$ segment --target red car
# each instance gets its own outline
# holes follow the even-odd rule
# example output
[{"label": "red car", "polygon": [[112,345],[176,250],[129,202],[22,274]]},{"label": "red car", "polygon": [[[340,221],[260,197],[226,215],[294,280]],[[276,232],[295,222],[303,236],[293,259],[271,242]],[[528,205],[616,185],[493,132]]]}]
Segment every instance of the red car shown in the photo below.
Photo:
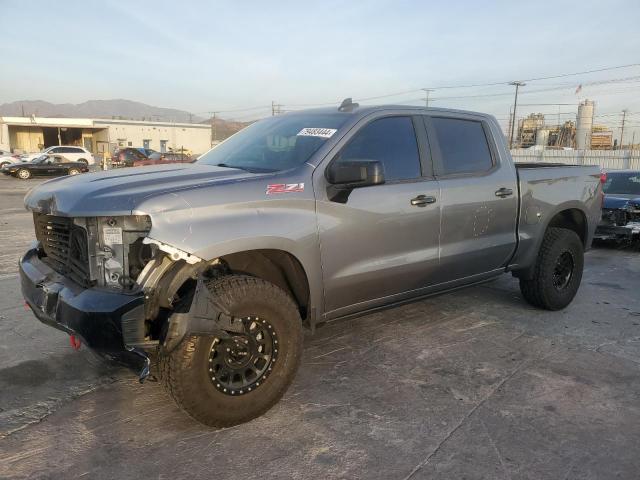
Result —
[{"label": "red car", "polygon": [[121,148],[115,151],[112,156],[111,161],[112,166],[117,167],[126,167],[133,166],[137,160],[138,161],[146,159],[147,155],[136,148],[131,147]]},{"label": "red car", "polygon": [[143,158],[138,158],[133,161],[133,166],[140,166],[164,164],[181,163],[191,163],[193,160],[191,156],[184,154],[172,152],[162,153],[154,152],[149,157]]}]

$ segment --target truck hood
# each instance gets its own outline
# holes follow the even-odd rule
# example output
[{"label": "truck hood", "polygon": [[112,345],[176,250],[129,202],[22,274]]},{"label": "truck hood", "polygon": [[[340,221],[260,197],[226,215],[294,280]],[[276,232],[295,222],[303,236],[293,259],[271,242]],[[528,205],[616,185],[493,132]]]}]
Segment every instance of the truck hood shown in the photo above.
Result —
[{"label": "truck hood", "polygon": [[605,194],[604,199],[603,208],[612,209],[620,209],[624,208],[628,205],[640,205],[640,196],[635,195],[615,194]]},{"label": "truck hood", "polygon": [[172,164],[164,165],[117,169],[106,172],[101,172],[56,178],[40,185],[29,192],[25,198],[25,208],[36,212],[70,217],[115,215],[130,215],[141,202],[155,196],[174,193],[183,190],[248,180],[270,174],[256,174],[236,169],[199,164]]}]

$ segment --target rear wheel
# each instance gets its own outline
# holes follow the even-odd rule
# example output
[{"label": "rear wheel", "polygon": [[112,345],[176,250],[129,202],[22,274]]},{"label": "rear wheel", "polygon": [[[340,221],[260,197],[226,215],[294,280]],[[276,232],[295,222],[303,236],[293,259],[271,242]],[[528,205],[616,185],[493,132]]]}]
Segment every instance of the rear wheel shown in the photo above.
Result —
[{"label": "rear wheel", "polygon": [[77,161],[80,163],[84,163],[82,164],[88,165],[88,161],[86,159],[82,158]]},{"label": "rear wheel", "polygon": [[21,179],[25,180],[30,178],[31,177],[31,173],[29,170],[25,169],[19,169],[17,173],[17,176]]},{"label": "rear wheel", "polygon": [[11,162],[0,162],[0,168],[2,168],[11,164]]},{"label": "rear wheel", "polygon": [[246,422],[264,413],[280,399],[292,381],[299,365],[302,349],[302,334],[301,319],[297,306],[289,295],[279,287],[264,280],[242,275],[231,275],[210,281],[207,287],[222,307],[228,309],[234,317],[241,319],[244,327],[244,333],[230,333],[229,338],[196,336],[188,337],[171,353],[160,353],[159,364],[162,383],[178,405],[195,419],[209,426],[224,427]]},{"label": "rear wheel", "polygon": [[80,170],[76,168],[72,168],[68,170],[68,175],[74,176],[80,174]]},{"label": "rear wheel", "polygon": [[576,294],[580,284],[584,265],[584,252],[582,242],[576,233],[570,230],[561,228],[549,228],[546,232],[537,258],[532,277],[528,279],[520,278],[520,289],[525,299],[534,306],[550,310],[559,310],[566,307],[573,299]]}]

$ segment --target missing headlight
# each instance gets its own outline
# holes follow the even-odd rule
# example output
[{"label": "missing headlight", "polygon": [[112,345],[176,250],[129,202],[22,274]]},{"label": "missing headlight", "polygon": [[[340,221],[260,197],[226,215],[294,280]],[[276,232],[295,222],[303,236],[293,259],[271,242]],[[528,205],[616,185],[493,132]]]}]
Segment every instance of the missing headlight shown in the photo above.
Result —
[{"label": "missing headlight", "polygon": [[142,239],[147,235],[151,228],[151,221],[149,216],[112,216],[110,217],[98,217],[96,227],[97,233],[96,260],[99,280],[99,284],[112,288],[130,288],[134,286],[136,278],[153,253],[142,243]]}]

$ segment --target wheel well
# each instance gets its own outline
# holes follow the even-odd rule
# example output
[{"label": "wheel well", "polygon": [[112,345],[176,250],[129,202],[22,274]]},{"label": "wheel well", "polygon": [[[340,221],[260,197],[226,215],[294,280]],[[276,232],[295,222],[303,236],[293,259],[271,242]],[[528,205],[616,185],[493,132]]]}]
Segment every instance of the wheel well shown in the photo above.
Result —
[{"label": "wheel well", "polygon": [[578,235],[582,242],[584,247],[586,248],[587,235],[587,223],[585,215],[581,210],[573,208],[561,211],[554,216],[548,224],[548,228],[552,227],[569,229],[573,231]]},{"label": "wheel well", "polygon": [[299,306],[301,317],[308,320],[310,291],[307,275],[298,259],[290,253],[281,250],[269,249],[262,249],[235,253],[219,258],[227,264],[230,270],[236,273],[244,273],[258,277],[277,285],[290,294]]}]

